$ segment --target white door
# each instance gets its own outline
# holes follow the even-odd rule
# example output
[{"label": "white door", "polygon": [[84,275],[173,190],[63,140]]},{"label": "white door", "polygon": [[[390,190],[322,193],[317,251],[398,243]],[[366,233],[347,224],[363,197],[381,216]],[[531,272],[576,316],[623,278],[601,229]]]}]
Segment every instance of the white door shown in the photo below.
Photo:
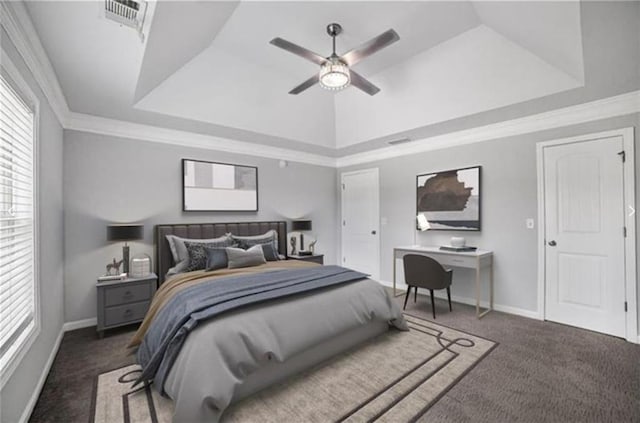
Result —
[{"label": "white door", "polygon": [[379,192],[378,169],[376,168],[342,174],[342,265],[349,268],[369,274],[374,279],[379,277]]},{"label": "white door", "polygon": [[623,164],[622,158],[619,154],[623,149],[622,137],[611,137],[544,148],[545,253],[546,257],[545,319],[618,336],[625,337],[625,294]]}]

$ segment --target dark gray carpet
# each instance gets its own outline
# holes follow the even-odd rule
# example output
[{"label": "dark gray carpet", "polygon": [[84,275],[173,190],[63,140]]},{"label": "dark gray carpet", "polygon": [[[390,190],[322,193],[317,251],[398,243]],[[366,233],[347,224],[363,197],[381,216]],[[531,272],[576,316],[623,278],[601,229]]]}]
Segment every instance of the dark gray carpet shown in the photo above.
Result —
[{"label": "dark gray carpet", "polygon": [[[640,422],[640,347],[612,337],[548,322],[544,322],[493,312],[480,321],[475,318],[473,307],[453,303],[454,311],[449,314],[446,302],[437,301],[437,317],[436,322],[497,341],[500,345],[449,391],[422,417],[423,422]],[[88,328],[65,334],[61,347],[30,422],[89,422],[94,377],[100,373],[134,362],[134,357],[126,354],[125,346],[134,329],[107,332],[104,339],[97,339],[94,329]],[[419,295],[417,305],[410,300],[406,311],[424,318],[431,319],[429,299]]]}]

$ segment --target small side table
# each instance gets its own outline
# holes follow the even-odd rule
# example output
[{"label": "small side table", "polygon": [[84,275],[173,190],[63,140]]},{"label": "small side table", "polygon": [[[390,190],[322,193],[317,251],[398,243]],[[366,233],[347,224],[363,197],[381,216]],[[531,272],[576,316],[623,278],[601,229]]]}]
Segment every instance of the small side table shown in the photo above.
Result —
[{"label": "small side table", "polygon": [[304,261],[312,262],[317,263],[322,265],[324,264],[324,260],[323,259],[324,255],[322,254],[315,254],[313,255],[289,255],[288,258],[290,259]]},{"label": "small side table", "polygon": [[142,278],[129,278],[122,280],[116,280],[96,283],[97,291],[97,328],[98,336],[102,339],[105,330],[143,321],[157,288],[157,276],[154,272]]}]

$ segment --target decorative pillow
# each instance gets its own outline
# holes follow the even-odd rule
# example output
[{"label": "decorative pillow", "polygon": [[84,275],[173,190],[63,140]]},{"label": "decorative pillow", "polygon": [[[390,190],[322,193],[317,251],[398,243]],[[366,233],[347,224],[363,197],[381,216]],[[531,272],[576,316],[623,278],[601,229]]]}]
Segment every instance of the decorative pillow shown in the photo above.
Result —
[{"label": "decorative pillow", "polygon": [[186,241],[184,243],[188,252],[189,257],[187,266],[185,270],[187,272],[206,269],[207,265],[207,261],[208,257],[206,249],[205,244]]},{"label": "decorative pillow", "polygon": [[203,243],[213,247],[224,247],[231,246],[234,242],[227,234],[217,238],[207,239],[197,239],[183,238],[173,235],[166,235],[174,261],[174,266],[168,271],[173,274],[185,272],[189,264],[189,255],[184,242]]},{"label": "decorative pillow", "polygon": [[272,245],[277,257],[278,245],[278,236],[277,231],[272,229],[261,235],[253,236],[238,236],[230,234],[231,238],[239,244],[241,248],[247,249],[253,246],[261,244],[270,244]]},{"label": "decorative pillow", "polygon": [[265,244],[258,244],[262,247],[264,256],[265,256],[266,261],[279,261],[280,259],[276,249],[274,248],[273,244],[269,243]]},{"label": "decorative pillow", "polygon": [[266,263],[263,251],[261,245],[256,245],[246,250],[240,248],[228,247],[225,249],[227,254],[229,268],[238,268],[254,266]]},{"label": "decorative pillow", "polygon": [[226,250],[226,248],[212,248],[206,247],[207,256],[206,271],[211,271],[228,267],[228,260]]}]

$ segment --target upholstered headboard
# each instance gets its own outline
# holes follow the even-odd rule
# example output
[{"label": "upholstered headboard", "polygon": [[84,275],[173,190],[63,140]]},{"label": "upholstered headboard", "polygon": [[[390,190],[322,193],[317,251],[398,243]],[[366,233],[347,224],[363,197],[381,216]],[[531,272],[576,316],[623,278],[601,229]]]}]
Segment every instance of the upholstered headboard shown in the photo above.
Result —
[{"label": "upholstered headboard", "polygon": [[278,234],[278,248],[281,255],[287,256],[287,223],[284,221],[268,221],[266,222],[243,222],[221,223],[185,224],[164,224],[155,226],[155,238],[157,271],[160,284],[164,282],[166,273],[174,264],[168,241],[167,242],[166,235],[174,235],[185,238],[200,239],[215,238],[223,235],[229,233],[240,236],[260,235],[272,229],[276,230]]}]

